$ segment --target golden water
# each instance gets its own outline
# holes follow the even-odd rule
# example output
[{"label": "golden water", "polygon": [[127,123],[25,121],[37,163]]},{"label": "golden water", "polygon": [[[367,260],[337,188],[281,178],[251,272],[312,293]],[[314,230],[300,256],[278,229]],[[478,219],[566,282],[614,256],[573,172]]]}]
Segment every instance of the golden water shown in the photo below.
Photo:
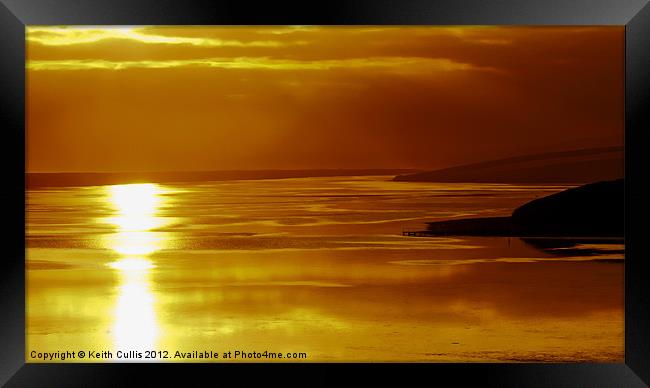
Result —
[{"label": "golden water", "polygon": [[[623,362],[623,273],[622,244],[597,245],[593,256],[542,252],[515,238],[425,238],[401,237],[402,228],[422,228],[425,221],[474,216],[506,215],[515,207],[534,198],[562,190],[565,186],[388,182],[389,177],[338,177],[172,184],[138,184],[29,190],[27,204],[27,361],[40,362],[31,352],[82,351],[167,351],[170,358],[178,351],[305,352],[307,361],[590,361]],[[79,358],[65,360],[89,362],[111,360]],[[117,361],[150,361],[133,358]]]}]

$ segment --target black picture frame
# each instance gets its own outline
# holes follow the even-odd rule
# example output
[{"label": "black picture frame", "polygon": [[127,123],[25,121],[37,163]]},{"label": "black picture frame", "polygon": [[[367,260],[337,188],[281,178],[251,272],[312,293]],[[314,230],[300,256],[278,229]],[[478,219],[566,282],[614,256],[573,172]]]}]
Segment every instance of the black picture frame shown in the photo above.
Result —
[{"label": "black picture frame", "polygon": [[[650,165],[646,148],[650,143],[650,6],[646,0],[597,0],[551,1],[511,0],[489,1],[474,0],[454,1],[324,1],[299,3],[231,1],[108,0],[0,0],[0,126],[2,130],[2,169],[5,179],[1,191],[5,229],[2,235],[5,254],[0,263],[1,316],[0,323],[0,383],[9,386],[87,386],[108,383],[113,386],[138,382],[153,385],[149,378],[154,374],[167,383],[179,378],[187,384],[190,377],[208,376],[209,382],[219,384],[223,375],[235,377],[244,383],[253,378],[271,379],[279,378],[307,383],[338,382],[338,378],[329,372],[333,367],[347,374],[346,382],[367,382],[372,379],[408,382],[413,375],[430,381],[477,382],[490,386],[609,386],[630,387],[650,385],[650,313],[648,297],[650,293],[645,262],[650,256],[649,248],[645,243],[648,214],[645,168]],[[625,208],[626,212],[625,309],[625,363],[617,364],[354,364],[283,364],[279,365],[203,364],[25,364],[25,25],[132,25],[201,25],[341,25],[346,24],[403,25],[410,24],[433,25],[625,25]],[[258,373],[248,372],[251,367]]]}]

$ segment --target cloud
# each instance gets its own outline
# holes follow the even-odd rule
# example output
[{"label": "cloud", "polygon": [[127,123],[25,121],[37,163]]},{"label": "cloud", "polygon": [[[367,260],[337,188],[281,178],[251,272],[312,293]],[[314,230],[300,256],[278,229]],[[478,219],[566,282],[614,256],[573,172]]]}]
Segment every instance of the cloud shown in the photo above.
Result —
[{"label": "cloud", "polygon": [[[358,168],[383,167],[436,168],[539,152],[610,145],[612,141],[623,141],[624,27],[392,27],[374,26],[290,27],[138,26],[120,29],[75,27],[61,33],[60,27],[28,27],[27,63],[28,165],[32,171],[99,171],[163,169]],[[239,42],[231,46],[207,46],[204,42]],[[245,46],[252,42],[276,42],[278,46]],[[61,45],[48,45],[37,42],[46,38]]]},{"label": "cloud", "polygon": [[169,68],[202,67],[225,69],[299,70],[322,70],[372,68],[388,70],[397,73],[417,73],[435,71],[480,70],[485,71],[497,71],[497,69],[485,67],[479,67],[442,58],[395,57],[360,58],[350,59],[309,61],[274,59],[262,57],[239,57],[237,58],[212,58],[179,60],[135,61],[79,60],[31,60],[27,62],[27,69],[36,71],[51,70],[120,70],[136,68],[160,69]]},{"label": "cloud", "polygon": [[[228,40],[212,38],[192,37],[158,35],[145,33],[143,28],[129,27],[99,28],[87,27],[29,27],[27,31],[27,41],[47,46],[62,46],[88,44],[110,39],[126,40],[149,44],[180,45],[185,45],[207,47],[276,47],[283,46],[290,43],[271,40],[258,40],[252,41]],[[304,44],[304,42],[292,42],[289,44]]]}]

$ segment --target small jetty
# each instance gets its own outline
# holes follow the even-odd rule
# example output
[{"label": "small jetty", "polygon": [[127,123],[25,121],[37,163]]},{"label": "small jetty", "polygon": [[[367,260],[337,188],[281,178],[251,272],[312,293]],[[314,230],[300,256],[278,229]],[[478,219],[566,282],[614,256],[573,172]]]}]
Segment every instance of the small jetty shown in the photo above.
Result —
[{"label": "small jetty", "polygon": [[401,232],[403,236],[422,237],[445,236],[452,235],[487,236],[509,236],[514,234],[514,228],[512,224],[511,217],[488,217],[484,218],[474,218],[433,222],[429,222],[426,230],[419,230],[405,229]]},{"label": "small jetty", "polygon": [[432,234],[425,230],[402,230],[402,236],[419,237],[427,237],[432,236],[430,235]]}]

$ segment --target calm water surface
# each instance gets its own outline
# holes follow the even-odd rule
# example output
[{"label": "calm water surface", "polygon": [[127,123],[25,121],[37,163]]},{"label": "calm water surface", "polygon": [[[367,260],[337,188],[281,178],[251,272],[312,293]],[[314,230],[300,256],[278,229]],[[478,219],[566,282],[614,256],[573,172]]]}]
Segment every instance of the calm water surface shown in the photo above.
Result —
[{"label": "calm water surface", "polygon": [[623,244],[583,244],[576,249],[561,248],[542,251],[516,238],[417,238],[400,236],[403,229],[421,229],[425,221],[465,217],[506,215],[524,202],[568,188],[557,185],[454,184],[389,182],[390,177],[374,176],[166,184],[137,184],[28,190],[27,199],[27,359],[34,362],[29,351],[102,350],[114,351],[147,350],[190,351],[306,352],[308,361],[587,361],[623,362]]}]

